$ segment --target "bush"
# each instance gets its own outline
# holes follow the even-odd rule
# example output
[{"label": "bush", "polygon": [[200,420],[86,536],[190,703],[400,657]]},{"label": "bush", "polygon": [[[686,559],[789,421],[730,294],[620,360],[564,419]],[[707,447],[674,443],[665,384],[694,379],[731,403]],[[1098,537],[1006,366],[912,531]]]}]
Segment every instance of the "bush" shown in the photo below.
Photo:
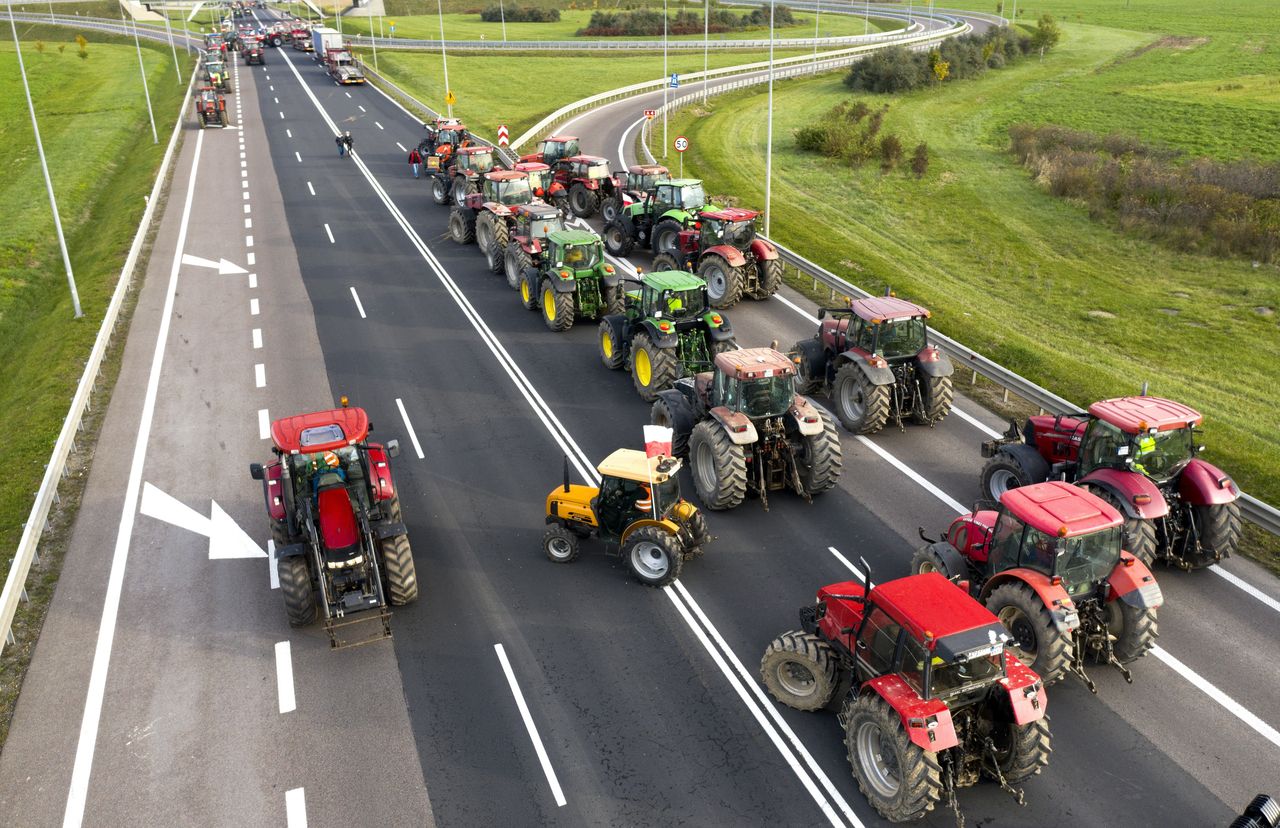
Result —
[{"label": "bush", "polygon": [[904,152],[901,142],[896,135],[890,134],[883,137],[880,142],[881,167],[883,172],[888,172],[895,168],[902,160]]},{"label": "bush", "polygon": [[1059,39],[1055,23],[1034,45],[1032,37],[1002,28],[991,29],[981,34],[972,34],[944,41],[926,55],[903,47],[892,47],[880,50],[852,66],[845,78],[845,85],[854,90],[878,93],[908,92],[935,83],[978,77],[990,69],[1000,69],[1043,47],[1046,51]]},{"label": "bush", "polygon": [[[705,28],[711,32],[720,33],[769,25],[769,14],[767,10],[757,9],[742,15],[723,9],[714,9],[704,23],[703,13],[682,10],[666,19],[667,32],[672,35],[702,34]],[[574,33],[579,36],[660,36],[663,32],[664,19],[661,12],[648,9],[639,9],[631,11],[594,11],[587,26]],[[788,6],[776,5],[774,12],[775,25],[780,27],[794,25],[796,21]]]},{"label": "bush", "polygon": [[917,179],[922,178],[927,173],[929,164],[929,154],[927,144],[923,142],[916,146],[912,157],[911,168],[913,173]]},{"label": "bush", "polygon": [[[541,8],[533,6],[515,6],[505,9],[505,22],[533,22],[537,23],[550,22],[558,22],[561,18],[560,10],[556,8]],[[480,13],[481,19],[486,22],[500,22],[504,20],[504,7],[495,5],[486,8]]]}]

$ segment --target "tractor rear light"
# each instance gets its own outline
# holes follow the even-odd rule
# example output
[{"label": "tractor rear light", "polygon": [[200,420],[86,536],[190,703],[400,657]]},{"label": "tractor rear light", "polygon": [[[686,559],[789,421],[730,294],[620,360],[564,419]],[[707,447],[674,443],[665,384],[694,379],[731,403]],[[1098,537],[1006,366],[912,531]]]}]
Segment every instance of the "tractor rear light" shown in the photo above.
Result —
[{"label": "tractor rear light", "polygon": [[909,727],[920,728],[925,727],[925,719],[917,717],[913,717],[908,719],[908,723]]},{"label": "tractor rear light", "polygon": [[661,331],[666,332],[671,330],[671,325],[666,322],[661,322],[658,327]]},{"label": "tractor rear light", "polygon": [[815,423],[819,422],[819,418],[814,415],[807,415],[802,419],[806,423]]},{"label": "tractor rear light", "polygon": [[277,506],[281,505],[281,498],[277,496],[278,497],[273,497],[273,505]]},{"label": "tractor rear light", "polygon": [[559,276],[564,279],[570,279],[572,274],[567,270],[559,270]]},{"label": "tractor rear light", "polygon": [[736,423],[730,426],[730,430],[734,433],[744,433],[747,429],[746,425]]},{"label": "tractor rear light", "polygon": [[1132,502],[1136,505],[1145,505],[1151,503],[1151,496],[1148,494],[1136,494],[1132,496]]},{"label": "tractor rear light", "polygon": [[1217,480],[1217,484],[1220,489],[1225,489],[1231,486],[1232,482],[1231,478],[1226,476],[1222,476]]},{"label": "tractor rear light", "polygon": [[694,223],[693,227],[696,231],[701,229],[701,222],[700,221]]},{"label": "tractor rear light", "polygon": [[1066,537],[1069,531],[1068,527],[1064,526],[1060,526],[1057,532],[1058,537]]},{"label": "tractor rear light", "polygon": [[712,314],[711,319],[712,324],[719,325],[723,323],[723,317],[718,314]]},{"label": "tractor rear light", "polygon": [[1122,558],[1122,562],[1125,567],[1132,567],[1136,564],[1136,559],[1132,557],[1126,557]]},{"label": "tractor rear light", "polygon": [[1050,582],[1052,586],[1057,586],[1061,585],[1062,581],[1061,576],[1054,575],[1050,578]]},{"label": "tractor rear light", "polygon": [[603,268],[604,272],[608,274],[613,274],[615,271],[613,267],[609,264],[605,264]]}]

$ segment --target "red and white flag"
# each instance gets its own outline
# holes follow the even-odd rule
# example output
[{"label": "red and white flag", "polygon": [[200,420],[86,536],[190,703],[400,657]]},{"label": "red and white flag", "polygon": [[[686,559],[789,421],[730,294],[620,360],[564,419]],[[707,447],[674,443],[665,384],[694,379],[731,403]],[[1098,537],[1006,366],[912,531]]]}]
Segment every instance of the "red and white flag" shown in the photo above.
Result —
[{"label": "red and white flag", "polygon": [[673,435],[673,428],[654,425],[644,425],[645,452],[647,457],[661,456],[665,457],[671,455]]}]

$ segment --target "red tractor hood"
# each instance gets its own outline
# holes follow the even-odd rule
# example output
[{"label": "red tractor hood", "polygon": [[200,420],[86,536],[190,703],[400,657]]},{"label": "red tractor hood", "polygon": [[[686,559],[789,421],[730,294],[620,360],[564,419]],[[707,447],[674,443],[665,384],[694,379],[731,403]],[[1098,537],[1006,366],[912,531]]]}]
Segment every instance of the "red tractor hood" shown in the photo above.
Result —
[{"label": "red tractor hood", "polygon": [[326,550],[335,551],[343,550],[358,544],[359,534],[354,512],[346,488],[335,488],[320,491],[318,498],[318,520],[321,539]]}]

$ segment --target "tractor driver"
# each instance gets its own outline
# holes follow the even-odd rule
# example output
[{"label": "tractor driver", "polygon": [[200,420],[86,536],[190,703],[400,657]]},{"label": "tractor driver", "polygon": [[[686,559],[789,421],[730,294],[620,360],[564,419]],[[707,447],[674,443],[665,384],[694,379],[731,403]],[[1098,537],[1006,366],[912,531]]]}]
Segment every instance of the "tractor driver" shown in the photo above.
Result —
[{"label": "tractor driver", "polygon": [[1144,475],[1150,475],[1141,460],[1154,452],[1156,447],[1156,439],[1150,434],[1143,434],[1136,442],[1133,460],[1133,469]]},{"label": "tractor driver", "polygon": [[346,472],[342,466],[341,458],[334,451],[326,451],[320,454],[313,454],[308,464],[308,474],[313,492],[317,492],[320,486],[320,482],[327,474],[336,474],[341,482],[345,484],[347,477]]},{"label": "tractor driver", "polygon": [[646,485],[640,483],[638,498],[635,503],[635,509],[646,514],[652,512],[654,507],[651,489]]},{"label": "tractor driver", "polygon": [[684,308],[682,299],[676,295],[669,295],[666,300],[667,312],[674,317],[678,317],[683,312]]},{"label": "tractor driver", "polygon": [[564,260],[566,264],[575,264],[584,260],[584,252],[579,247],[568,247],[565,252]]}]

